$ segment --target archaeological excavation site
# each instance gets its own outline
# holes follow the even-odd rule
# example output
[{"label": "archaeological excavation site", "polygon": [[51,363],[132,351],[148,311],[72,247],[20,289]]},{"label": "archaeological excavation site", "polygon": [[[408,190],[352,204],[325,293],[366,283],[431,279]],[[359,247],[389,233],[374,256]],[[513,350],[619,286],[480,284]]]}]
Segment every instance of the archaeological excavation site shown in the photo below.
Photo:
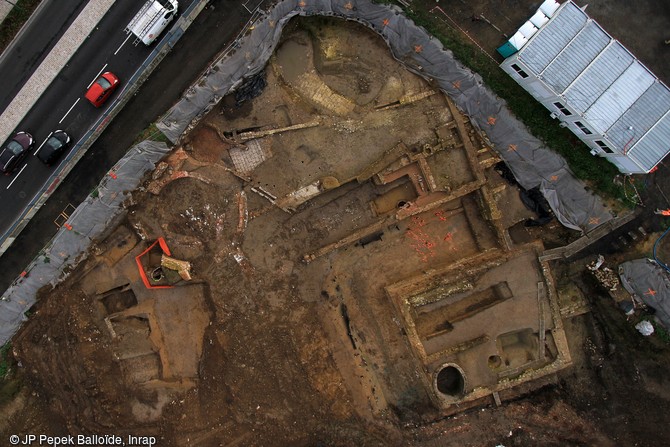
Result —
[{"label": "archaeological excavation site", "polygon": [[[670,14],[662,0],[590,1],[587,15],[584,2],[402,1],[400,5],[362,0],[276,0],[250,11],[245,3],[199,2],[203,14],[184,37],[212,48],[198,62],[198,78],[172,73],[197,52],[186,52],[179,41],[139,93],[118,92],[131,99],[101,138],[109,152],[91,149],[87,167],[109,157],[78,198],[55,216],[56,234],[46,245],[35,243],[37,254],[19,276],[5,272],[11,284],[0,300],[0,443],[32,436],[118,436],[127,442],[144,437],[160,447],[396,447],[507,447],[656,446],[670,435],[670,381],[670,306],[669,245],[660,241],[670,230],[670,176],[661,162],[657,173],[624,175],[614,165],[644,160],[627,124],[661,132],[670,121],[661,100],[622,107],[644,63],[669,74],[661,56],[670,49],[659,37]],[[560,84],[568,91],[591,81],[603,117],[610,100],[621,104],[616,124],[625,154],[609,153],[599,145],[601,115],[570,108],[564,97],[534,99],[531,93]],[[610,55],[629,55],[617,61],[625,81],[605,83]],[[645,102],[664,88],[667,77],[635,90]],[[150,97],[164,96],[154,117],[138,114]],[[587,76],[561,66],[605,67],[605,74]],[[22,238],[52,224],[36,217]],[[511,51],[524,32],[534,32],[520,51]],[[646,9],[643,31],[630,18]],[[602,149],[605,159],[590,153],[584,139]],[[241,29],[221,29],[233,16]],[[623,66],[640,51],[640,61]],[[125,132],[128,142],[112,145]],[[175,91],[162,93],[166,81]]]},{"label": "archaeological excavation site", "polygon": [[33,423],[79,431],[154,435],[165,445],[397,445],[421,438],[428,444],[442,432],[463,435],[455,419],[462,411],[501,405],[552,381],[571,361],[551,268],[538,258],[544,249],[540,227],[526,225],[542,217],[522,202],[518,187],[487,140],[440,89],[402,67],[377,35],[358,24],[331,19],[303,19],[290,22],[266,68],[216,104],[124,200],[125,210],[92,245],[85,257],[54,290],[43,289],[35,314],[14,339],[14,352],[36,387],[51,398],[42,404],[60,413],[63,421]]}]

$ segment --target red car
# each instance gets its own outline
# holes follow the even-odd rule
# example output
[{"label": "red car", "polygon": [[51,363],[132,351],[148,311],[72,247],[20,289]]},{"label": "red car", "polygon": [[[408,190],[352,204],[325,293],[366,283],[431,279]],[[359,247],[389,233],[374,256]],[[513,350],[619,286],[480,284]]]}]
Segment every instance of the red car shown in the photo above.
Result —
[{"label": "red car", "polygon": [[85,96],[87,100],[96,107],[100,107],[111,95],[118,86],[120,82],[117,76],[110,72],[105,72],[90,86]]}]

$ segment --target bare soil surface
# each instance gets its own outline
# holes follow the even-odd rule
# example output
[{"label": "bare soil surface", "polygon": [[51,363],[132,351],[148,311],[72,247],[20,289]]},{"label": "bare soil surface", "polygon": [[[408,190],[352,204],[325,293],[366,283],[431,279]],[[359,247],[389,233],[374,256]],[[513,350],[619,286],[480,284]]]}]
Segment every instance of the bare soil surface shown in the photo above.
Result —
[{"label": "bare soil surface", "polygon": [[[231,143],[220,137],[227,123],[240,130],[264,126],[253,119],[255,108],[267,108],[276,125],[286,126],[305,122],[318,113],[332,117],[320,142],[341,141],[343,148],[353,143],[360,128],[371,127],[368,143],[394,140],[385,129],[398,127],[403,113],[383,115],[386,119],[361,126],[356,120],[336,120],[336,111],[350,106],[341,98],[363,93],[353,110],[374,106],[373,98],[393,99],[423,87],[424,83],[398,68],[379,39],[348,24],[346,36],[333,51],[349,54],[355,42],[365,41],[366,64],[330,64],[315,57],[313,69],[326,69],[331,102],[303,102],[287,88],[267,89],[262,100],[237,106],[229,96],[167,161],[167,177],[148,179],[133,195],[125,218],[64,283],[51,290],[42,290],[38,305],[14,341],[12,370],[0,389],[0,440],[14,433],[155,435],[160,446],[408,445],[509,446],[656,446],[669,437],[668,345],[661,335],[643,338],[584,268],[595,252],[582,259],[551,264],[559,294],[572,296],[586,312],[563,319],[574,365],[535,384],[500,393],[503,403],[499,408],[491,399],[447,418],[433,404],[421,382],[415,358],[382,290],[384,285],[430,267],[429,261],[456,259],[475,250],[473,240],[446,240],[432,253],[410,236],[416,221],[408,220],[384,235],[382,241],[350,246],[306,264],[302,256],[368,222],[374,185],[344,185],[305,204],[291,215],[250,190],[251,185],[280,196],[325,176],[347,181],[355,172],[348,168],[361,161],[348,151],[320,156],[318,144],[301,144],[299,134],[280,136],[254,153],[279,161],[257,165],[246,173],[236,169]],[[163,303],[142,286],[134,257],[159,236],[164,236],[175,258],[190,261],[196,285],[171,289]],[[518,240],[542,238],[549,247],[576,237],[554,223],[528,232],[519,227]],[[315,43],[309,35],[334,33],[334,27],[309,21],[288,31],[286,41],[303,47]],[[404,119],[418,130],[399,129],[401,137],[419,142],[428,137],[419,120],[435,125],[445,116],[423,112]],[[637,241],[629,253],[608,258],[610,265],[648,253],[655,234]],[[297,80],[300,74],[283,72],[280,51],[267,78],[273,85]],[[512,193],[506,222],[511,226],[527,217]],[[455,219],[448,229],[437,219],[425,232],[441,236],[462,231]],[[414,199],[410,189],[396,184],[393,203]],[[128,283],[140,285],[132,298],[127,294],[104,294]],[[114,317],[131,310],[136,318],[122,326]],[[300,106],[292,111],[278,106],[290,96]],[[433,97],[423,102],[427,112],[441,104]],[[381,200],[374,205],[378,211],[394,208]],[[114,337],[104,319],[120,332]],[[297,147],[288,155],[282,147]]]}]

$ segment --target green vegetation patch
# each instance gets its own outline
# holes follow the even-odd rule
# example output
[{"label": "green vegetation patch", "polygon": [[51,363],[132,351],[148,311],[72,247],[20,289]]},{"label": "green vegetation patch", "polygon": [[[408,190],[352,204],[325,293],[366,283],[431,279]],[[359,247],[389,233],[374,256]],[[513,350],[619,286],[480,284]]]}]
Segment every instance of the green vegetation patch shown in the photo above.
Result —
[{"label": "green vegetation patch", "polygon": [[9,370],[10,363],[11,343],[9,342],[0,347],[0,379],[4,379],[6,377]]},{"label": "green vegetation patch", "polygon": [[15,374],[10,374],[10,368],[14,361],[12,354],[12,347],[11,342],[8,342],[1,347],[0,348],[0,405],[10,402],[18,393],[21,389],[22,383],[20,378]]},{"label": "green vegetation patch", "polygon": [[[41,0],[12,0],[8,3],[16,4],[5,18],[0,25],[0,53],[4,51],[18,33],[22,27],[39,4],[40,4]],[[8,1],[6,0],[0,0],[1,1]]]},{"label": "green vegetation patch", "polygon": [[149,126],[139,133],[133,144],[134,145],[146,140],[154,141],[159,142],[163,142],[171,146],[172,144],[168,137],[163,134],[157,127],[155,123],[151,123]]},{"label": "green vegetation patch", "polygon": [[670,334],[663,325],[658,322],[654,317],[649,315],[642,318],[642,320],[646,320],[650,322],[654,329],[654,334],[651,335],[654,336],[665,345],[670,345]]}]

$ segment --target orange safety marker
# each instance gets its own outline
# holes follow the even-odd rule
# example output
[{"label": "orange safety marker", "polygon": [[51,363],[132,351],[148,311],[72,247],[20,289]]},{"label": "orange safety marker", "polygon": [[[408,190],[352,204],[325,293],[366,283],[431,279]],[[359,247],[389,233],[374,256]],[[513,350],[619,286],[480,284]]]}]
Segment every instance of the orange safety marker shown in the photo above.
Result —
[{"label": "orange safety marker", "polygon": [[654,290],[650,288],[648,288],[648,291],[644,293],[646,295],[655,296],[657,292]]},{"label": "orange safety marker", "polygon": [[27,274],[27,271],[23,270],[25,271],[22,271],[20,275],[22,278],[27,276],[28,272]]},{"label": "orange safety marker", "polygon": [[660,209],[656,209],[654,213],[660,215],[666,216],[670,216],[670,209],[666,209],[662,210]]},{"label": "orange safety marker", "polygon": [[67,230],[72,231],[73,227],[70,224],[66,223],[63,225]]},{"label": "orange safety marker", "polygon": [[145,286],[150,289],[155,289],[174,288],[170,285],[152,285],[149,281],[144,270],[144,267],[141,261],[141,258],[150,251],[158,244],[162,252],[169,256],[172,256],[168,246],[166,242],[163,237],[160,237],[144,251],[135,257],[136,262],[140,276]]},{"label": "orange safety marker", "polygon": [[117,179],[117,176],[112,170],[109,174],[112,179]]},{"label": "orange safety marker", "polygon": [[600,218],[598,217],[591,217],[588,222],[591,225],[598,225],[600,222]]},{"label": "orange safety marker", "polygon": [[[514,144],[510,144],[508,147],[508,152],[516,152],[518,148],[518,146]],[[489,119],[491,119],[490,117]]]},{"label": "orange safety marker", "polygon": [[414,47],[414,51],[417,53],[421,53],[423,50],[423,49],[422,45],[417,45]]},{"label": "orange safety marker", "polygon": [[497,119],[495,117],[491,116],[489,116],[487,120],[487,123],[492,126],[495,125]]},{"label": "orange safety marker", "polygon": [[388,26],[390,22],[390,20],[388,19],[384,19],[382,23],[384,27],[385,26]]}]

